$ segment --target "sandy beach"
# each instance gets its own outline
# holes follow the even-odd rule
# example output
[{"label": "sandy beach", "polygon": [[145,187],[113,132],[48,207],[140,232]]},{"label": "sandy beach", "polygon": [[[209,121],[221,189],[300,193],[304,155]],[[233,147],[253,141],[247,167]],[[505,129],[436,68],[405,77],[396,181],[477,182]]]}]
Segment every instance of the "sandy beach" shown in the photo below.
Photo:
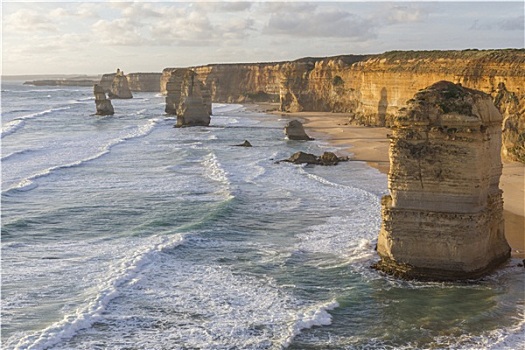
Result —
[{"label": "sandy beach", "polygon": [[[383,173],[388,174],[389,168],[388,150],[389,146],[389,140],[387,136],[389,129],[348,125],[348,115],[344,113],[314,112],[284,113],[274,111],[272,113],[300,120],[304,125],[309,136],[318,139],[324,139],[332,144],[344,148],[340,155],[350,155],[351,160],[366,162]],[[506,238],[512,249],[512,256],[518,258],[525,258],[525,165],[518,162],[504,162],[500,183],[500,187],[503,191],[505,227]],[[259,106],[259,111],[270,111],[276,107],[269,106]]]}]

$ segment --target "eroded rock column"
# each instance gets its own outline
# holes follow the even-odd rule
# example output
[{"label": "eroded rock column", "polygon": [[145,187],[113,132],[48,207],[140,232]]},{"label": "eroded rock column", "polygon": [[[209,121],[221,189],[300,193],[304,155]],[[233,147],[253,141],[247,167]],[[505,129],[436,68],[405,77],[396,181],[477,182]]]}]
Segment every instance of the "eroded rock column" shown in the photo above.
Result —
[{"label": "eroded rock column", "polygon": [[99,85],[95,84],[94,86],[94,90],[96,109],[96,114],[99,115],[113,115],[114,113],[114,109],[109,99],[107,99],[105,91],[103,87]]},{"label": "eroded rock column", "polygon": [[208,90],[204,87],[203,83],[198,80],[195,72],[189,69],[176,69],[171,71],[171,75],[166,85],[167,94],[165,111],[169,114],[177,114],[177,120],[176,127],[191,126],[208,126],[211,120],[210,116],[212,111],[211,104],[211,98]]},{"label": "eroded rock column", "polygon": [[382,259],[374,266],[388,273],[407,278],[438,280],[448,280],[477,278],[492,270],[510,257],[510,248],[504,235],[502,191],[498,188],[502,167],[500,155],[502,117],[489,96],[481,92],[465,88],[449,82],[441,81],[417,93],[395,119],[390,140],[390,152],[389,195],[382,199],[382,225],[378,241],[378,253]]}]

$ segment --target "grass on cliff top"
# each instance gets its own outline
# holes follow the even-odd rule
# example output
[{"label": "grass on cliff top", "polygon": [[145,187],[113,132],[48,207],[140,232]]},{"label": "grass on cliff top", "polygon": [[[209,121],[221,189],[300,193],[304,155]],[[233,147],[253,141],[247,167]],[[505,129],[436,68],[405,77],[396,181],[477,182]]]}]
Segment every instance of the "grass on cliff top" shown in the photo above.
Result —
[{"label": "grass on cliff top", "polygon": [[421,59],[438,59],[442,58],[449,59],[468,59],[473,60],[481,59],[489,61],[504,62],[525,63],[525,49],[514,49],[509,49],[479,50],[478,49],[456,50],[442,50],[420,51],[391,51],[375,56],[379,59],[385,59],[390,63],[398,60]]}]

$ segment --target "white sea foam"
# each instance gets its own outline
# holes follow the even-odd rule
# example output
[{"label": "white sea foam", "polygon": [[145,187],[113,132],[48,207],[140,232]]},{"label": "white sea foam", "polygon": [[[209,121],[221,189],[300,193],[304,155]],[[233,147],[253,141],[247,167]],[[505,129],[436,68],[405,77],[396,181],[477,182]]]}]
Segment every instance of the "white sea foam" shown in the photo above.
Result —
[{"label": "white sea foam", "polygon": [[28,191],[37,187],[34,181],[42,177],[47,176],[56,171],[69,168],[76,167],[100,158],[109,153],[113,147],[126,141],[136,138],[147,136],[153,129],[160,119],[155,118],[153,119],[149,119],[148,122],[142,125],[131,127],[129,132],[121,138],[113,139],[105,145],[100,148],[98,152],[88,157],[76,161],[47,168],[33,174],[21,180],[14,185],[2,191],[2,194],[9,194],[15,191]]},{"label": "white sea foam", "polygon": [[120,289],[126,286],[136,283],[136,279],[145,266],[151,263],[157,254],[167,249],[171,249],[184,243],[184,238],[180,235],[174,235],[170,236],[158,236],[152,237],[152,241],[150,245],[140,247],[127,255],[107,273],[107,278],[99,282],[96,294],[92,299],[86,300],[86,304],[76,310],[74,314],[68,314],[62,320],[55,323],[39,332],[24,336],[14,348],[18,350],[27,349],[47,349],[56,345],[73,337],[81,330],[89,327],[94,323],[102,319],[104,313],[110,302],[120,295]]},{"label": "white sea foam", "polygon": [[9,122],[4,126],[2,126],[2,130],[1,135],[2,138],[15,132],[21,128],[25,125],[25,121],[31,119],[46,115],[55,112],[69,109],[72,108],[68,106],[66,107],[54,108],[45,110],[40,112],[33,113],[16,118]]},{"label": "white sea foam", "polygon": [[212,106],[212,111],[213,115],[223,115],[227,113],[231,113],[238,112],[242,111],[245,107],[243,105],[239,104],[227,104],[213,103]]},{"label": "white sea foam", "polygon": [[15,132],[24,126],[25,122],[23,119],[15,119],[11,121],[2,126],[1,136],[2,138]]},{"label": "white sea foam", "polygon": [[209,153],[202,162],[202,165],[204,165],[204,175],[208,178],[221,184],[221,188],[218,192],[222,194],[228,198],[232,198],[234,197],[231,192],[231,184],[228,173],[221,164],[214,153]]},{"label": "white sea foam", "polygon": [[288,328],[288,333],[281,342],[281,347],[285,348],[289,346],[293,340],[302,330],[311,328],[315,326],[326,326],[331,324],[332,318],[328,311],[332,310],[340,306],[336,300],[332,300],[330,301],[309,306],[297,312],[292,322]]}]

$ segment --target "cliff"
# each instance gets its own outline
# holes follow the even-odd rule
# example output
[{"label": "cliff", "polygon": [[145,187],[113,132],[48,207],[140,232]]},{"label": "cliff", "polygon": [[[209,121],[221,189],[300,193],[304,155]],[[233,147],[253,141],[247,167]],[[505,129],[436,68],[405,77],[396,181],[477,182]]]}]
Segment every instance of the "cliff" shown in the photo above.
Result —
[{"label": "cliff", "polygon": [[24,85],[45,86],[84,86],[82,87],[88,86],[92,86],[98,82],[98,80],[84,79],[46,79],[44,80],[38,80],[28,81],[24,82]]},{"label": "cliff", "polygon": [[132,92],[160,92],[160,85],[161,73],[129,73],[127,76],[129,87]]},{"label": "cliff", "polygon": [[390,170],[388,178],[389,195],[382,199],[382,223],[377,250],[382,260],[375,267],[388,273],[408,278],[445,280],[477,278],[492,270],[510,257],[510,248],[504,236],[503,203],[499,182],[502,169],[500,154],[502,117],[489,95],[448,82],[441,81],[417,93],[392,121],[393,125],[389,151],[390,161]]},{"label": "cliff", "polygon": [[[310,111],[347,112],[354,114],[350,122],[363,125],[380,126],[390,126],[392,118],[417,91],[440,80],[446,80],[487,93],[495,100],[500,96],[500,103],[496,103],[505,117],[506,127],[503,135],[504,143],[503,154],[509,158],[525,160],[525,91],[523,84],[525,77],[525,49],[506,49],[500,50],[427,51],[396,51],[375,55],[348,55],[325,58],[308,58],[287,62],[243,64],[214,64],[192,68],[209,89],[213,102],[234,103],[271,101],[280,103],[280,109],[285,112]],[[165,86],[169,75],[164,70],[161,80],[161,92],[165,93]],[[504,83],[507,97],[502,97],[500,83]]]},{"label": "cliff", "polygon": [[[160,85],[161,73],[130,73],[126,76],[129,88],[133,92],[160,92]],[[100,80],[99,85],[103,87],[107,93],[111,90],[111,86],[115,77],[116,73],[111,73],[109,74],[103,74]]]}]

